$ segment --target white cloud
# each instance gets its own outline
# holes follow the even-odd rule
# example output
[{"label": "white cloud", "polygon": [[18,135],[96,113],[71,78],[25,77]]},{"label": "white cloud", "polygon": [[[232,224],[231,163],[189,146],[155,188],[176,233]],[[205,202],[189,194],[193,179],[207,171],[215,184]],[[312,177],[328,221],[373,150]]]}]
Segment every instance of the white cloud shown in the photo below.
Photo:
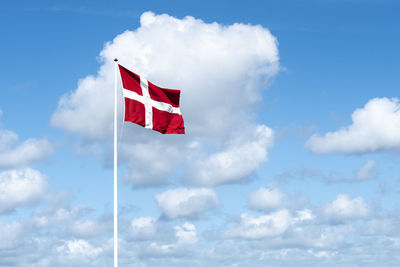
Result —
[{"label": "white cloud", "polygon": [[[120,262],[137,266],[190,266],[197,265],[201,266],[214,265],[223,266],[228,261],[230,265],[273,266],[290,266],[296,263],[300,266],[321,266],[321,259],[326,266],[335,266],[344,262],[348,264],[361,264],[379,266],[378,261],[385,266],[395,266],[399,259],[395,256],[400,244],[397,213],[382,213],[382,217],[369,220],[350,221],[342,224],[327,224],[322,220],[316,219],[312,210],[304,209],[295,211],[282,210],[261,216],[242,214],[232,227],[221,225],[221,231],[214,234],[216,221],[201,221],[202,235],[194,224],[183,221],[175,225],[172,221],[158,221],[153,217],[141,217],[126,221],[121,217],[120,224],[126,226],[120,228],[121,232],[119,243]],[[89,239],[72,237],[63,230],[76,223],[89,221],[82,218],[88,214],[81,207],[68,209],[60,208],[54,210],[58,219],[48,219],[54,223],[36,224],[35,214],[30,218],[22,218],[10,223],[0,222],[0,236],[5,238],[5,242],[0,242],[0,266],[107,266],[112,265],[112,228],[107,229],[106,237],[102,235]],[[40,206],[36,213],[51,215],[50,209],[40,213]],[[160,237],[167,230],[170,235]],[[91,220],[96,224],[101,224],[98,220]],[[166,227],[160,229],[160,222]]]},{"label": "white cloud", "polygon": [[323,251],[318,251],[308,250],[308,252],[317,258],[330,258],[335,255],[337,254],[337,252]]},{"label": "white cloud", "polygon": [[177,189],[169,190],[155,196],[158,205],[162,212],[170,219],[174,219],[182,217],[195,217],[199,216],[210,209],[215,208],[219,202],[216,194],[213,190],[204,188],[196,189],[179,188]]},{"label": "white cloud", "polygon": [[261,164],[267,161],[267,151],[273,143],[273,131],[264,125],[260,125],[255,128],[253,133],[249,134],[246,131],[243,135],[230,140],[230,144],[226,150],[214,153],[202,160],[196,160],[191,171],[190,183],[205,186],[213,186],[230,183],[238,182],[247,178],[257,170]]},{"label": "white cloud", "polygon": [[256,210],[268,210],[278,208],[282,206],[283,204],[283,200],[285,196],[280,190],[276,188],[272,189],[262,187],[257,190],[251,193],[248,198],[248,204],[249,208]]},{"label": "white cloud", "polygon": [[20,206],[24,206],[33,204],[42,199],[46,190],[47,186],[47,180],[44,175],[37,171],[32,169],[26,168],[28,169],[16,170],[12,170],[0,172],[0,213],[9,212]]},{"label": "white cloud", "polygon": [[[187,134],[178,138],[152,133],[137,126],[126,124],[124,128],[124,140],[120,146],[131,146],[137,150],[125,151],[122,159],[128,166],[126,181],[136,186],[152,186],[165,184],[165,176],[172,173],[183,160],[188,160],[190,164],[205,165],[204,176],[193,180],[206,179],[211,178],[211,169],[216,168],[210,163],[213,158],[223,159],[232,156],[237,163],[239,153],[255,153],[258,157],[252,162],[243,157],[243,163],[228,174],[219,183],[228,183],[237,182],[257,170],[260,164],[266,161],[266,151],[269,146],[262,141],[270,137],[257,137],[259,142],[250,140],[257,134],[244,129],[253,128],[254,120],[255,104],[261,100],[261,91],[267,87],[269,79],[279,71],[279,58],[276,38],[266,28],[238,23],[226,26],[215,23],[208,24],[192,17],[179,19],[166,15],[156,15],[148,11],[141,16],[139,28],[133,31],[126,31],[119,35],[106,45],[100,55],[103,64],[95,76],[90,75],[80,80],[76,89],[61,98],[57,109],[52,116],[51,125],[82,135],[85,141],[110,141],[112,134],[114,67],[114,58],[119,58],[121,64],[163,87],[182,89],[181,107]],[[248,144],[251,148],[246,150],[244,141],[240,145],[224,146],[224,142],[233,138],[231,133],[240,133],[247,134]],[[201,162],[190,161],[198,151],[214,151],[213,155]],[[147,161],[144,168],[141,161],[151,154],[157,154],[155,160]],[[268,127],[263,126],[262,135],[266,135]],[[199,144],[196,148],[192,147],[193,142]],[[118,113],[122,116],[122,104]],[[158,145],[152,141],[161,141]],[[180,152],[175,154],[174,149]]]},{"label": "white cloud", "polygon": [[19,139],[18,135],[14,132],[9,130],[4,129],[0,129],[0,168],[14,168],[24,166],[32,162],[38,161],[47,156],[53,152],[53,146],[48,140],[44,139],[36,139],[32,138],[28,139],[21,143],[18,143]]},{"label": "white cloud", "polygon": [[60,254],[65,255],[72,258],[94,258],[98,257],[99,254],[103,252],[103,249],[94,247],[89,243],[85,240],[81,239],[76,239],[78,240],[69,240],[65,241],[63,245],[57,247],[56,249]]},{"label": "white cloud", "polygon": [[27,165],[29,163],[40,160],[53,152],[53,145],[44,139],[28,139],[18,146],[12,149],[5,149],[1,150],[1,145],[5,146],[5,144],[1,142],[10,137],[9,141],[14,141],[12,136],[4,137],[4,135],[0,137],[0,168],[5,168],[23,166]]},{"label": "white cloud", "polygon": [[342,222],[340,221],[359,219],[368,216],[370,213],[370,209],[368,205],[364,202],[363,198],[359,197],[352,199],[347,195],[337,195],[336,199],[331,203],[326,204],[323,208],[323,213],[328,220],[335,222]]},{"label": "white cloud", "polygon": [[186,222],[181,226],[175,226],[174,228],[176,232],[177,242],[178,245],[183,246],[188,245],[192,245],[196,244],[198,240],[197,235],[197,231],[195,225],[191,223],[187,222]]},{"label": "white cloud", "polygon": [[274,237],[283,234],[289,227],[292,223],[292,217],[287,209],[283,209],[270,214],[257,217],[254,217],[250,215],[245,213],[240,216],[240,220],[238,224],[225,232],[225,236],[231,238],[239,237],[246,239],[260,239],[270,237]]},{"label": "white cloud", "polygon": [[296,211],[296,215],[297,215],[294,219],[294,221],[298,221],[299,222],[303,221],[312,220],[316,217],[315,216],[311,210],[307,209],[302,209],[304,210],[300,210]]},{"label": "white cloud", "polygon": [[312,210],[308,209],[303,209],[291,212],[285,208],[262,216],[253,216],[246,213],[240,215],[239,219],[232,226],[225,230],[222,237],[226,239],[237,239],[251,242],[250,247],[256,250],[261,249],[261,251],[294,248],[300,251],[305,251],[309,249],[326,250],[333,252],[340,248],[348,246],[346,241],[357,235],[356,231],[358,226],[353,225],[354,221],[347,224],[327,224],[316,216]]},{"label": "white cloud", "polygon": [[[5,129],[1,129],[1,123],[0,125],[0,169],[26,167],[30,163],[40,160],[52,153],[54,149],[52,144],[48,140],[44,139],[38,139],[30,138],[19,144],[19,136],[15,132]],[[0,108],[0,118],[3,114]]]},{"label": "white cloud", "polygon": [[[105,251],[108,242],[104,239],[104,232],[92,235],[93,231],[92,226],[96,229],[98,225],[103,225],[103,218],[96,220],[82,220],[88,214],[88,210],[84,209],[80,206],[72,208],[62,208],[58,205],[64,205],[68,203],[47,203],[44,200],[43,204],[50,204],[44,210],[42,205],[37,205],[31,216],[19,216],[13,221],[7,224],[0,219],[0,237],[5,238],[5,242],[0,242],[0,266],[88,266],[92,265],[99,266],[108,266],[108,256],[113,254]],[[80,224],[79,230],[83,231],[85,227],[88,233],[78,232],[74,233],[70,230],[74,228]],[[108,237],[112,232],[112,226],[105,230]],[[53,209],[51,206],[55,204],[59,207]],[[91,238],[92,243],[84,239]],[[73,238],[80,235],[84,238]]]},{"label": "white cloud", "polygon": [[139,217],[141,218],[136,218],[131,220],[129,232],[132,237],[137,240],[151,240],[156,238],[158,233],[159,233],[159,226],[157,221],[156,218],[152,217]]},{"label": "white cloud", "polygon": [[66,130],[83,134],[88,138],[98,139],[111,135],[113,106],[113,84],[114,74],[113,70],[114,58],[119,58],[122,64],[135,71],[157,84],[182,89],[182,108],[190,134],[201,134],[206,135],[222,131],[230,124],[237,124],[239,119],[247,118],[246,114],[254,102],[260,99],[260,87],[268,77],[276,74],[279,68],[279,59],[276,39],[264,27],[239,24],[223,26],[216,23],[208,24],[190,17],[179,19],[166,15],[156,15],[147,11],[141,17],[141,25],[136,31],[126,31],[118,36],[104,48],[100,55],[104,63],[96,76],[89,76],[79,81],[77,90],[61,99],[57,110],[52,116],[52,124]]},{"label": "white cloud", "polygon": [[323,137],[315,134],[306,142],[305,146],[310,149],[313,153],[321,153],[340,152],[350,154],[374,152],[381,150],[400,149],[400,108],[399,99],[395,98],[373,98],[362,108],[355,110],[352,115],[352,124],[335,132],[328,132]]},{"label": "white cloud", "polygon": [[[40,160],[52,153],[54,149],[52,144],[48,140],[44,139],[38,139],[30,138],[19,144],[19,139],[18,135],[14,132],[9,130],[4,129],[0,129],[0,168],[15,168],[25,166],[30,163]],[[2,114],[0,109],[0,118]]]}]

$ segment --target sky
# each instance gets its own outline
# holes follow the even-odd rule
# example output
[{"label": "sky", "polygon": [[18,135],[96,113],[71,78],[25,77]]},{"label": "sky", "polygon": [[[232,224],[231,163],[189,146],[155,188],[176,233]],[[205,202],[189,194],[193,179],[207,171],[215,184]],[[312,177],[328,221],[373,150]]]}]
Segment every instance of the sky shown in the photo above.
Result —
[{"label": "sky", "polygon": [[113,117],[114,57],[122,65],[160,86],[181,90],[181,109],[186,129],[186,135],[164,135],[130,123],[122,123],[122,85],[118,77],[118,152],[119,266],[397,266],[400,261],[400,102],[398,92],[400,84],[400,3],[391,0],[193,1],[22,1],[2,1],[0,9],[1,42],[0,139],[0,266],[113,266]]}]

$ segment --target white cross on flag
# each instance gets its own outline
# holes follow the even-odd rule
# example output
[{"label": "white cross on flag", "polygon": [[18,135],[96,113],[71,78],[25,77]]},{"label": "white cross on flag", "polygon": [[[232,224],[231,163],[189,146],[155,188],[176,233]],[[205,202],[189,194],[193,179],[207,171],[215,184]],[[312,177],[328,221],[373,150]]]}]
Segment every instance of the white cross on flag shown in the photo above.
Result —
[{"label": "white cross on flag", "polygon": [[158,131],[164,134],[184,134],[185,132],[184,123],[179,106],[180,92],[179,90],[169,89],[159,87],[120,65],[119,66],[123,87],[123,94],[125,102],[125,112],[124,121],[127,121],[135,123],[144,127]]}]

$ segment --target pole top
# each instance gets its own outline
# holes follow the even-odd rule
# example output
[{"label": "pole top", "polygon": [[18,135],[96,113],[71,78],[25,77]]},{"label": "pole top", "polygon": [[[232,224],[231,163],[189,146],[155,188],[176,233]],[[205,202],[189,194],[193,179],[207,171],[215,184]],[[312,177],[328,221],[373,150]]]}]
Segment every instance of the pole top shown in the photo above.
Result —
[{"label": "pole top", "polygon": [[115,57],[114,62],[117,62],[119,60],[116,58]]}]

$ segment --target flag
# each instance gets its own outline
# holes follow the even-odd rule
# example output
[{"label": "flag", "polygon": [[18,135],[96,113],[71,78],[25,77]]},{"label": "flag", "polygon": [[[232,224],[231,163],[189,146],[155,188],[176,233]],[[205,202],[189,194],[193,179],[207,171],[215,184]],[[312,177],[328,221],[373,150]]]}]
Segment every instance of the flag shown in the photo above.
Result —
[{"label": "flag", "polygon": [[146,128],[155,130],[164,134],[184,134],[185,132],[184,123],[179,104],[180,98],[180,90],[161,88],[155,85],[131,71],[118,64],[120,72],[123,86],[123,93],[125,104],[125,110],[124,121],[133,122]]}]

